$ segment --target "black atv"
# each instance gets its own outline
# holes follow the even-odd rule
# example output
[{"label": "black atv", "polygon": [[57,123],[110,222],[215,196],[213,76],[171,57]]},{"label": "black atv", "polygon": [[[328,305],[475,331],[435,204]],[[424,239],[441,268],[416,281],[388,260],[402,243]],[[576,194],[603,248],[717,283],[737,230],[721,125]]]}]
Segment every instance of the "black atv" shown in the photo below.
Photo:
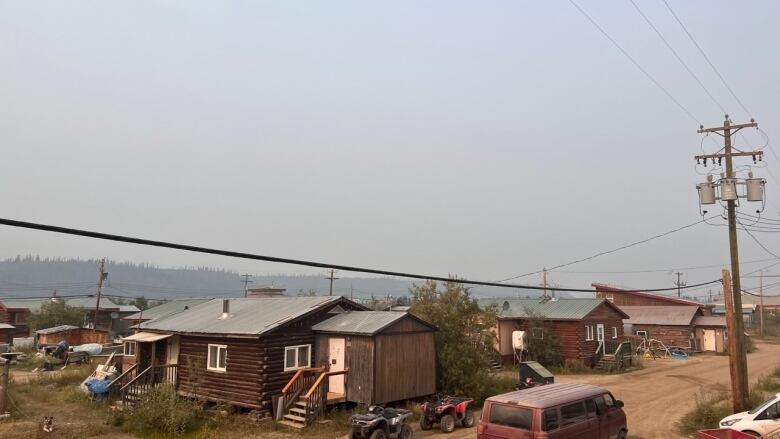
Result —
[{"label": "black atv", "polygon": [[412,414],[410,410],[388,408],[384,408],[380,406],[370,406],[366,414],[356,414],[351,417],[351,428],[350,439],[412,439],[413,435],[413,431],[407,420]]}]

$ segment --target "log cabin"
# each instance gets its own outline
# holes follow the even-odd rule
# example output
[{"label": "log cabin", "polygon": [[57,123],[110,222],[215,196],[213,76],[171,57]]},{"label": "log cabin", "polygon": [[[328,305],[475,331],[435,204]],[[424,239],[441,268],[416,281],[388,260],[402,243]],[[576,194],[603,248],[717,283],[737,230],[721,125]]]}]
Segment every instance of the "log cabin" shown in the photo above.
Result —
[{"label": "log cabin", "polygon": [[285,423],[298,427],[308,425],[330,405],[345,402],[368,403],[386,402],[429,395],[435,392],[434,327],[407,313],[367,311],[365,307],[342,297],[278,297],[217,299],[138,325],[139,332],[124,339],[124,371],[117,382],[123,401],[132,403],[143,390],[162,381],[172,384],[181,395],[258,411],[265,417],[273,416]]},{"label": "log cabin", "polygon": [[695,306],[622,306],[621,309],[631,316],[624,321],[625,331],[630,334],[650,340],[658,340],[667,347],[678,347],[690,352],[710,351],[715,352],[725,352],[727,345],[727,335],[725,318],[720,316],[703,316],[701,308]]},{"label": "log cabin", "polygon": [[[513,331],[528,331],[528,320],[531,315],[540,316],[550,327],[560,340],[560,352],[562,360],[568,364],[581,364],[592,366],[598,361],[599,350],[608,345],[611,353],[623,339],[623,319],[629,316],[607,300],[601,299],[584,298],[580,299],[561,299],[544,301],[539,299],[480,299],[479,303],[483,308],[492,305],[497,306],[498,316],[495,332],[497,341],[496,348],[503,362],[511,362],[516,360],[512,339]],[[543,330],[526,337],[545,338]]]},{"label": "log cabin", "polygon": [[35,342],[37,347],[48,345],[56,345],[63,340],[70,346],[76,346],[91,343],[104,344],[108,342],[108,332],[103,330],[98,330],[69,325],[62,325],[38,330],[35,333]]}]

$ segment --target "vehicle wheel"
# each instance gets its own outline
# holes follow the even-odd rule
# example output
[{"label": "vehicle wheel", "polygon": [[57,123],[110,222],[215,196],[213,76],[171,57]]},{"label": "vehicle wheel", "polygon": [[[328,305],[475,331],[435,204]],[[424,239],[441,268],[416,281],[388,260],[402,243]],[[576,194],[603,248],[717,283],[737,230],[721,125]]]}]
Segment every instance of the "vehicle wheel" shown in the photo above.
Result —
[{"label": "vehicle wheel", "polygon": [[427,417],[428,416],[423,415],[420,419],[420,426],[421,430],[429,430],[433,427],[432,426],[430,422]]},{"label": "vehicle wheel", "polygon": [[370,439],[387,439],[387,436],[384,430],[380,429],[376,429],[378,430],[373,431],[371,435],[370,434]]},{"label": "vehicle wheel", "polygon": [[461,421],[461,425],[466,428],[470,428],[474,426],[475,422],[474,414],[472,410],[468,409],[467,409],[462,420]]},{"label": "vehicle wheel", "polygon": [[413,435],[413,431],[410,425],[406,424],[403,424],[399,433],[398,438],[399,439],[412,439]]},{"label": "vehicle wheel", "polygon": [[758,433],[753,431],[748,430],[742,432],[744,433],[751,436],[758,438],[759,438],[762,436]]},{"label": "vehicle wheel", "polygon": [[446,414],[441,417],[440,424],[441,431],[445,433],[451,433],[455,428],[455,421],[453,416],[449,414]]},{"label": "vehicle wheel", "polygon": [[626,439],[627,437],[627,431],[625,430],[620,430],[619,434],[618,435],[618,439]]}]

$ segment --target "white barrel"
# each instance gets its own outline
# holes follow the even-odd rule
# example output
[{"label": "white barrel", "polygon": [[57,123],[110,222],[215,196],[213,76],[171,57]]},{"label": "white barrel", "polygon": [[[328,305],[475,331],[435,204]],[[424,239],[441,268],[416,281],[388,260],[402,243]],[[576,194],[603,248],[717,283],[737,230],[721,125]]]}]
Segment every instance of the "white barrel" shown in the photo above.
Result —
[{"label": "white barrel", "polygon": [[705,205],[710,205],[716,203],[715,191],[715,187],[713,183],[709,182],[705,182],[697,185],[697,189],[699,193],[700,200],[700,204]]},{"label": "white barrel", "polygon": [[764,190],[765,180],[758,178],[750,178],[746,180],[746,197],[748,201],[755,201],[759,202],[763,201],[764,197]]},{"label": "white barrel", "polygon": [[738,197],[735,180],[730,178],[721,179],[720,183],[721,201],[734,201],[738,199]]},{"label": "white barrel", "polygon": [[512,345],[515,350],[520,350],[524,349],[524,347],[525,331],[513,331],[512,334]]}]

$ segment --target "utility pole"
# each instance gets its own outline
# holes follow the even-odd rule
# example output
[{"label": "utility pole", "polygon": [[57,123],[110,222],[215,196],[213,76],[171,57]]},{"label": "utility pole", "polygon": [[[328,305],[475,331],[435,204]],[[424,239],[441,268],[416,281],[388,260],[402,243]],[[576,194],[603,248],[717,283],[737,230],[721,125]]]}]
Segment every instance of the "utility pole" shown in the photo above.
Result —
[{"label": "utility pole", "polygon": [[102,258],[99,263],[99,278],[97,287],[95,311],[93,323],[93,331],[97,331],[97,323],[100,305],[103,282],[106,277],[105,268],[105,258]]},{"label": "utility pole", "polygon": [[254,281],[250,281],[249,278],[252,275],[246,274],[244,274],[240,276],[244,278],[243,284],[244,282],[245,297],[244,295],[245,298],[248,297],[248,283],[252,283]]},{"label": "utility pole", "polygon": [[675,283],[676,287],[677,285],[678,298],[682,297],[681,296],[681,287],[686,286],[688,282],[682,282],[681,279],[682,273],[678,271],[678,272],[674,273],[677,275],[677,280]]},{"label": "utility pole", "polygon": [[731,285],[731,278],[728,270],[722,270],[722,277],[728,336],[728,348],[733,408],[735,412],[740,412],[746,410],[748,392],[747,383],[740,379],[739,374],[743,372],[740,367],[744,365],[740,358],[741,345],[743,345],[741,336],[737,328],[737,320],[734,316],[742,313],[735,310],[733,299],[736,295],[732,294]]},{"label": "utility pole", "polygon": [[548,293],[547,286],[548,288],[547,277],[547,272],[546,268],[543,268],[543,279],[544,297],[547,298],[548,298]]},{"label": "utility pole", "polygon": [[764,317],[763,294],[763,269],[759,271],[760,282],[759,293],[760,300],[759,304],[760,308],[760,336],[763,340],[764,336]]},{"label": "utility pole", "polygon": [[[752,119],[750,123],[733,125],[726,114],[723,126],[710,128],[699,127],[698,133],[714,133],[723,137],[724,141],[723,152],[695,156],[697,163],[703,159],[706,168],[708,158],[714,165],[716,158],[718,165],[725,158],[725,173],[717,184],[720,188],[720,200],[727,203],[730,256],[731,258],[731,285],[727,284],[729,273],[724,270],[723,283],[724,297],[727,304],[731,302],[733,309],[732,315],[727,318],[733,321],[733,328],[729,328],[730,352],[730,362],[734,363],[732,373],[732,389],[734,393],[734,410],[738,412],[746,410],[748,393],[748,379],[742,308],[737,232],[736,203],[740,197],[737,191],[737,182],[733,165],[733,157],[752,157],[754,161],[763,159],[763,151],[732,151],[732,135],[745,128],[757,128],[758,124]],[[763,185],[766,181],[759,179],[752,179],[752,172],[745,182],[746,192],[745,198],[749,201],[763,201]],[[707,182],[699,186],[700,204],[715,204],[714,184],[710,175]]]},{"label": "utility pole", "polygon": [[330,271],[330,275],[328,278],[324,278],[330,280],[330,284],[329,295],[332,296],[333,294],[333,284],[334,280],[338,280],[339,278],[334,277],[335,271],[336,270],[332,269]]}]

